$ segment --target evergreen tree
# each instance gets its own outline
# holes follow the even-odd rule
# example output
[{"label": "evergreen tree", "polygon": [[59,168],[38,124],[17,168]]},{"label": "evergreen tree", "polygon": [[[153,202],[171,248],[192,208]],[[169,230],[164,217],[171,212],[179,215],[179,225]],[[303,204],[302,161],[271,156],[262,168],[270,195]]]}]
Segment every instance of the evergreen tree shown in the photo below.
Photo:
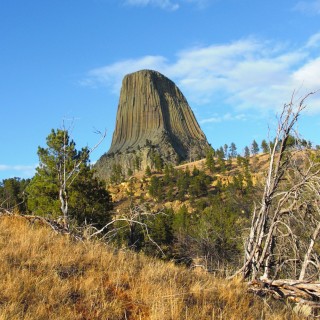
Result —
[{"label": "evergreen tree", "polygon": [[287,141],[286,145],[287,149],[291,149],[295,148],[297,144],[297,140],[294,136],[290,135],[288,135]]},{"label": "evergreen tree", "polygon": [[259,148],[258,144],[254,139],[251,145],[251,151],[252,155],[255,155],[259,153]]},{"label": "evergreen tree", "polygon": [[216,156],[219,158],[225,158],[226,157],[226,153],[225,155],[223,147],[220,147],[216,152]]},{"label": "evergreen tree", "polygon": [[177,182],[178,192],[178,199],[182,201],[184,200],[185,196],[188,191],[189,186],[190,182],[190,172],[187,167],[186,172],[179,170]]},{"label": "evergreen tree", "polygon": [[156,170],[156,171],[161,172],[163,168],[163,159],[161,157],[160,153],[156,151],[153,151],[151,155],[152,165]]},{"label": "evergreen tree", "polygon": [[110,178],[111,182],[117,184],[122,183],[124,179],[124,173],[123,173],[121,164],[119,162],[118,164],[114,163],[112,167],[112,174]]},{"label": "evergreen tree", "polygon": [[167,192],[166,197],[168,201],[173,201],[174,199],[174,182],[172,181],[170,181],[168,185],[168,187],[169,187]]},{"label": "evergreen tree", "polygon": [[192,176],[190,180],[189,190],[188,188],[188,190],[190,195],[193,199],[200,196],[207,195],[208,191],[208,185],[210,184],[210,180],[208,176],[202,171],[200,171],[198,170],[197,174]]},{"label": "evergreen tree", "polygon": [[170,183],[168,182],[170,182],[172,178],[170,176],[170,170],[168,164],[165,164],[164,169],[164,176],[163,180],[166,185]]},{"label": "evergreen tree", "polygon": [[[160,246],[166,254],[170,250],[169,246],[173,243],[174,238],[173,229],[173,219],[174,215],[173,210],[165,210],[165,214],[156,214],[152,220],[148,221],[148,226],[151,238]],[[155,245],[151,244],[150,249],[152,250],[152,254],[154,254],[154,246]]]},{"label": "evergreen tree", "polygon": [[173,227],[174,231],[176,232],[180,231],[184,231],[187,229],[188,225],[188,220],[189,213],[188,215],[188,210],[185,204],[183,204],[178,211],[174,214]]},{"label": "evergreen tree", "polygon": [[263,152],[264,153],[268,153],[269,151],[269,146],[265,139],[263,140],[262,140],[261,144],[261,148]]},{"label": "evergreen tree", "polygon": [[27,209],[26,206],[26,195],[24,191],[26,187],[29,183],[31,179],[21,179],[16,177],[14,178],[4,179],[0,184],[0,207],[4,208],[11,211],[14,210],[20,213],[25,213]]},{"label": "evergreen tree", "polygon": [[134,194],[134,189],[136,181],[136,178],[134,177],[130,177],[128,181],[128,186],[126,192],[129,198],[130,202],[131,203],[132,203]]},{"label": "evergreen tree", "polygon": [[191,174],[190,171],[188,164],[185,169],[185,175],[188,179],[189,178]]},{"label": "evergreen tree", "polygon": [[235,143],[232,142],[229,149],[229,157],[231,158],[235,158],[237,155],[237,148],[235,144]]},{"label": "evergreen tree", "polygon": [[247,158],[251,157],[250,156],[250,151],[248,146],[245,146],[244,151],[244,156]]},{"label": "evergreen tree", "polygon": [[151,172],[150,166],[148,164],[145,171],[145,175],[148,177],[150,177],[152,173]]},{"label": "evergreen tree", "polygon": [[149,188],[148,190],[150,195],[155,198],[159,200],[161,200],[163,196],[163,186],[162,182],[158,177],[154,176],[152,176],[150,182]]},{"label": "evergreen tree", "polygon": [[214,173],[215,169],[215,167],[214,152],[213,148],[208,148],[206,151],[206,165],[208,169],[209,169],[211,173]]},{"label": "evergreen tree", "polygon": [[198,241],[202,245],[199,249],[203,251],[200,254],[210,257],[212,261],[220,261],[230,262],[239,257],[239,255],[241,248],[241,243],[238,239],[240,229],[237,220],[237,215],[233,209],[226,204],[219,201],[212,204],[212,206],[205,208],[198,223],[196,237],[203,235]]},{"label": "evergreen tree", "polygon": [[67,227],[71,219],[81,225],[83,222],[93,223],[100,227],[106,224],[110,218],[110,211],[112,207],[111,198],[103,183],[94,177],[94,171],[90,168],[89,159],[89,152],[88,148],[84,148],[79,151],[76,150],[74,141],[70,139],[68,131],[59,129],[56,131],[53,129],[47,138],[47,148],[38,147],[39,165],[36,170],[36,173],[27,188],[28,198],[28,209],[34,213],[43,216],[49,215],[56,218],[63,215],[65,227]]},{"label": "evergreen tree", "polygon": [[200,170],[195,166],[193,167],[192,176],[194,177],[198,176],[200,174]]},{"label": "evergreen tree", "polygon": [[219,157],[217,162],[219,167],[220,172],[225,172],[226,170],[226,164],[224,158]]},{"label": "evergreen tree", "polygon": [[134,166],[135,170],[139,171],[141,168],[141,158],[138,156],[136,156],[134,162]]}]

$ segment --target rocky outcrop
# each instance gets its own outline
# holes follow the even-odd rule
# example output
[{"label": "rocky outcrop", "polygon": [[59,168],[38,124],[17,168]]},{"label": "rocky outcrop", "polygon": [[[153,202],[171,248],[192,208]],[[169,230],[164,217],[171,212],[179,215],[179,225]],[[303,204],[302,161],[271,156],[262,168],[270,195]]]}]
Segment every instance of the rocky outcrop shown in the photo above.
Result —
[{"label": "rocky outcrop", "polygon": [[170,80],[158,72],[150,70],[143,70],[128,75],[123,79],[116,121],[116,125],[110,150],[98,160],[96,167],[99,177],[108,178],[113,173],[115,166],[120,164],[125,175],[129,168],[133,171],[145,169],[147,165],[153,167],[155,155],[159,154],[164,162],[178,163],[189,158],[200,158],[204,156],[204,151],[208,144],[205,136],[196,120],[194,115],[185,98],[177,86]]}]

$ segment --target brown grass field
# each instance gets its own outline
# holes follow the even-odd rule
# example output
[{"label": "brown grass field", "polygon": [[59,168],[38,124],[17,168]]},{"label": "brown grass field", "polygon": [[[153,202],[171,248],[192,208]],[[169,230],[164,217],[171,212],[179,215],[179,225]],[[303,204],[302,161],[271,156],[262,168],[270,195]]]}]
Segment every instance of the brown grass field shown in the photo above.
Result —
[{"label": "brown grass field", "polygon": [[302,319],[293,314],[288,307],[281,303],[270,300],[265,301],[246,292],[245,285],[239,280],[228,281],[216,278],[211,275],[192,272],[186,268],[177,266],[170,262],[164,262],[125,250],[117,252],[110,247],[98,242],[77,242],[66,236],[56,234],[48,228],[37,223],[32,223],[19,216],[9,217],[3,215],[0,219],[0,319],[113,319],[143,319],[162,320],[193,319],[197,320],[218,319]]}]

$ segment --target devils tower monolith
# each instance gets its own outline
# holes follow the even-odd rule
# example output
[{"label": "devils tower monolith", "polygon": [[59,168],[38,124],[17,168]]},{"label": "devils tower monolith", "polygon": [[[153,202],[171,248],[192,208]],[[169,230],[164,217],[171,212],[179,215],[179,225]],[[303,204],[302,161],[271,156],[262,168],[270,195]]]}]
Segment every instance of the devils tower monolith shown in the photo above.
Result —
[{"label": "devils tower monolith", "polygon": [[176,85],[166,77],[158,72],[150,70],[143,70],[126,75],[123,79],[118,108],[115,129],[110,150],[100,158],[96,164],[97,175],[107,180],[118,169],[125,176],[129,169],[134,172],[144,170],[147,166],[154,167],[156,158],[164,163],[171,163],[176,164],[184,160],[200,158],[204,156],[205,150],[209,145],[185,97]]}]

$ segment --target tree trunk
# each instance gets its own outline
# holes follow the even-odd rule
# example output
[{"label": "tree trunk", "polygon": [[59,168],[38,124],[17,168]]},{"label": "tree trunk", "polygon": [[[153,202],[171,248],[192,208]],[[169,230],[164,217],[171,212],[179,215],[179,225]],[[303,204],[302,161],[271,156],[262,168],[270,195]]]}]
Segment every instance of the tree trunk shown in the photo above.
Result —
[{"label": "tree trunk", "polygon": [[68,230],[69,226],[68,221],[68,199],[66,190],[63,190],[62,186],[59,191],[59,200],[60,198],[61,208],[60,206],[63,216],[63,220],[64,228]]}]

